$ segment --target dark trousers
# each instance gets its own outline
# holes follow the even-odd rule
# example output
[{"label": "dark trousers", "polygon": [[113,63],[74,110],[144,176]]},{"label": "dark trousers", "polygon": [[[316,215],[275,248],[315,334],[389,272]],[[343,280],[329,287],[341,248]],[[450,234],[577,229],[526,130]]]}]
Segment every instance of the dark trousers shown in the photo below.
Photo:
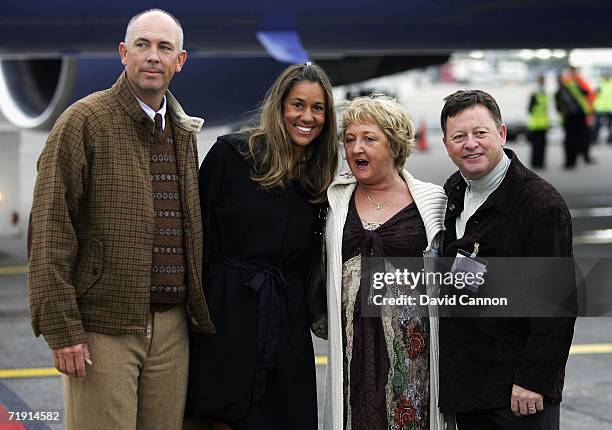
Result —
[{"label": "dark trousers", "polygon": [[591,129],[586,123],[582,131],[581,147],[579,153],[583,155],[585,161],[589,163],[592,161],[590,157],[591,135]]},{"label": "dark trousers", "polygon": [[545,402],[544,410],[533,415],[518,417],[513,414],[509,405],[506,407],[464,412],[457,412],[456,416],[457,426],[458,430],[559,430],[560,420],[560,407],[559,403],[553,404],[549,402]]},{"label": "dark trousers", "polygon": [[546,138],[547,130],[538,130],[536,131],[529,131],[529,139],[531,143],[532,147],[531,158],[531,166],[535,168],[540,168],[544,167],[545,153],[545,149],[547,141]]},{"label": "dark trousers", "polygon": [[577,154],[584,154],[585,160],[589,160],[589,152],[590,140],[589,129],[586,123],[585,117],[582,115],[573,115],[565,117],[564,121],[564,126],[565,136],[564,140],[565,158],[565,167],[574,167],[576,163]]},{"label": "dark trousers", "polygon": [[599,133],[601,126],[605,123],[608,129],[608,133],[607,142],[612,144],[612,112],[597,112],[595,118],[595,122],[593,126],[592,133],[592,142],[595,143],[597,142]]}]

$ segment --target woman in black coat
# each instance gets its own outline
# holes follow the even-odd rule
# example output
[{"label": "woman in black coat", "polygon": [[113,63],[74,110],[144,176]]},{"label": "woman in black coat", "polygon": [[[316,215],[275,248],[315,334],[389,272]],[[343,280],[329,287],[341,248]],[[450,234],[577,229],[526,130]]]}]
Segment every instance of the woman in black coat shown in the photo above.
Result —
[{"label": "woman in black coat", "polygon": [[258,126],[249,130],[220,137],[205,157],[200,169],[200,191],[204,228],[204,290],[216,331],[214,335],[191,333],[190,367],[187,415],[206,421],[224,422],[234,429],[317,429],[316,384],[313,348],[309,328],[311,323],[306,306],[306,280],[315,246],[315,232],[319,209],[326,200],[326,190],[334,176],[338,163],[335,114],[330,81],[322,69],[315,65],[308,63],[288,67],[269,89],[262,106]]}]

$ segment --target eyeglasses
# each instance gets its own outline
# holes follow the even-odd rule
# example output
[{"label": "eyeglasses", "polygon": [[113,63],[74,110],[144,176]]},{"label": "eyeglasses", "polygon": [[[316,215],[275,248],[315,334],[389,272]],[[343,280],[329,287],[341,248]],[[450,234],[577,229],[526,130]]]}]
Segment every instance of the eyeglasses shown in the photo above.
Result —
[{"label": "eyeglasses", "polygon": [[457,145],[465,144],[468,140],[469,135],[471,134],[473,138],[477,140],[481,140],[487,138],[494,131],[484,128],[478,128],[472,131],[467,133],[463,132],[458,132],[449,137],[448,139],[452,144]]}]

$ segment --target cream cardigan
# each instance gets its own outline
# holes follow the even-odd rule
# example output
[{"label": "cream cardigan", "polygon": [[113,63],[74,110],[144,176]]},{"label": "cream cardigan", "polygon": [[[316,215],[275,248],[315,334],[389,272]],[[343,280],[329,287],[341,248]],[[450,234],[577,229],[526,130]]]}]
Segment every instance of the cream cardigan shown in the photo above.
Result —
[{"label": "cream cardigan", "polygon": [[[341,311],[342,261],[342,236],[350,199],[357,183],[356,179],[351,175],[341,175],[331,184],[327,192],[330,207],[326,227],[327,274],[328,328],[329,343],[324,412],[324,429],[329,430],[343,430],[343,359]],[[404,169],[402,175],[407,184],[421,216],[425,227],[428,245],[423,252],[424,256],[432,255],[432,250],[441,247],[446,205],[446,197],[442,187],[417,180]],[[430,307],[430,400],[430,430],[444,430],[443,418],[437,406],[438,390],[438,328],[437,309]],[[427,285],[428,294],[435,294],[434,287]]]}]

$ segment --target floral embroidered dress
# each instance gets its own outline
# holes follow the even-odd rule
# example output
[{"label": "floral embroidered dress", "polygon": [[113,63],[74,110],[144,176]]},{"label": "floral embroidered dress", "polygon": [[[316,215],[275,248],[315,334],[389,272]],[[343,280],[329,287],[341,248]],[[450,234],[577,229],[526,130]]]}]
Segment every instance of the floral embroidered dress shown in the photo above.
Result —
[{"label": "floral embroidered dress", "polygon": [[[382,318],[363,317],[361,311],[361,294],[360,289],[362,256],[373,257],[420,257],[427,244],[425,229],[416,205],[412,203],[404,208],[383,224],[370,222],[360,219],[352,196],[343,233],[342,316],[344,363],[344,428],[348,430],[398,430],[429,429],[429,320],[427,315],[423,315],[423,307],[395,307],[392,312],[383,311]],[[418,291],[402,289],[401,294],[418,295]],[[393,295],[401,293],[392,286],[386,293]],[[386,267],[387,272],[393,268]]]}]

